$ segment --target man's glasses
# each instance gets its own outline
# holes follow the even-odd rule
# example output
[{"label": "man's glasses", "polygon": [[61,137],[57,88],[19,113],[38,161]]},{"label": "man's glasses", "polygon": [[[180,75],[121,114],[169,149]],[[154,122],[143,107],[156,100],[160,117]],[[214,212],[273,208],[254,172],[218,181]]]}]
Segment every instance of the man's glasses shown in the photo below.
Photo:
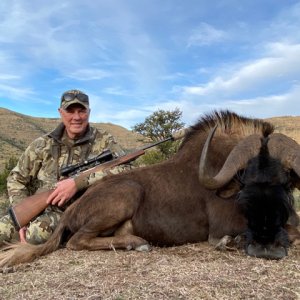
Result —
[{"label": "man's glasses", "polygon": [[62,96],[62,102],[63,100],[67,102],[74,100],[76,98],[81,101],[87,103],[89,103],[89,99],[87,95],[81,93],[77,94],[69,93],[67,93]]}]

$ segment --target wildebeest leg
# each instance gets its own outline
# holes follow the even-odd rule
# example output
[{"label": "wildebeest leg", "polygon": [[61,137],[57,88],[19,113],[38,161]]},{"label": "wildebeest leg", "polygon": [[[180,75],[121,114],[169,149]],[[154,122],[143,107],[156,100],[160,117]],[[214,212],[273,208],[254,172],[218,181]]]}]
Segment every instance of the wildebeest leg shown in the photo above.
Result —
[{"label": "wildebeest leg", "polygon": [[139,251],[150,251],[150,246],[147,241],[137,236],[131,235],[130,234],[124,235],[118,235],[111,237],[95,237],[94,234],[90,234],[79,231],[74,234],[68,242],[66,246],[68,249],[77,250],[98,250],[121,249],[125,249],[129,250],[133,249]]},{"label": "wildebeest leg", "polygon": [[229,250],[231,251],[244,248],[245,244],[245,236],[242,234],[235,237],[234,237],[227,235],[219,239],[215,238],[209,237],[209,244],[215,247],[216,250],[222,250],[220,251]]},{"label": "wildebeest leg", "polygon": [[139,237],[134,235],[131,220],[138,208],[139,202],[143,195],[143,189],[137,182],[129,180],[118,181],[118,189],[110,181],[106,184],[104,190],[101,181],[96,187],[100,188],[99,196],[94,192],[88,191],[78,201],[76,208],[77,215],[72,219],[72,210],[69,214],[69,219],[68,227],[73,234],[66,245],[67,248],[75,250],[85,250],[122,249],[150,250],[150,247],[147,241]]}]

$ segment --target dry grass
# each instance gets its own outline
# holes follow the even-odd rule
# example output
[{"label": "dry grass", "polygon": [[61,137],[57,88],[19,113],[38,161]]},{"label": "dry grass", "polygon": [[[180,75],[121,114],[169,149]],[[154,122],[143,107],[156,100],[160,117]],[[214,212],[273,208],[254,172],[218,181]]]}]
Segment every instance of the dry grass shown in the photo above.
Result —
[{"label": "dry grass", "polygon": [[282,133],[292,138],[299,144],[300,144],[300,116],[292,117],[294,116],[289,116],[284,117],[275,117],[267,119],[265,120],[272,123],[273,123],[275,127],[275,131],[278,132]]},{"label": "dry grass", "polygon": [[94,252],[82,251],[78,252],[62,249],[32,263],[18,267],[13,273],[0,274],[0,299],[6,299],[148,299],[285,299],[300,299],[300,267],[299,263],[300,249],[295,247],[291,249],[288,257],[279,261],[270,261],[248,257],[241,252],[218,252],[206,243],[198,244],[167,248],[154,248],[150,253],[142,253],[131,251],[98,251]]}]

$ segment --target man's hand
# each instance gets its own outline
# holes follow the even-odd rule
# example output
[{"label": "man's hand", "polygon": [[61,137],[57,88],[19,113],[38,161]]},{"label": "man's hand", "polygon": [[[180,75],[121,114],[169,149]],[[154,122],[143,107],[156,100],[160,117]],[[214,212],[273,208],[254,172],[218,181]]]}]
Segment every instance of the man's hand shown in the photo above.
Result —
[{"label": "man's hand", "polygon": [[70,178],[67,179],[59,181],[56,185],[56,189],[51,193],[47,200],[47,204],[61,206],[71,199],[75,194],[77,190],[74,179]]},{"label": "man's hand", "polygon": [[19,231],[20,242],[23,243],[27,243],[26,238],[26,229],[27,229],[26,227],[22,227]]}]

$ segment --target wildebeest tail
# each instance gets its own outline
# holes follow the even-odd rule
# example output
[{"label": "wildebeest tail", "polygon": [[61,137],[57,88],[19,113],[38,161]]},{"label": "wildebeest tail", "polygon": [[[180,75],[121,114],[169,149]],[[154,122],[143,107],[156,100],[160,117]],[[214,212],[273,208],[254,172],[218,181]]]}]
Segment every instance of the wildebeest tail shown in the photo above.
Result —
[{"label": "wildebeest tail", "polygon": [[50,237],[48,241],[43,244],[38,245],[34,245],[26,243],[21,243],[9,244],[5,248],[1,249],[0,258],[0,267],[9,267],[20,264],[34,261],[38,257],[46,255],[58,249],[60,245],[62,236],[65,230],[65,226],[63,222],[59,222],[58,226],[51,237]]}]

